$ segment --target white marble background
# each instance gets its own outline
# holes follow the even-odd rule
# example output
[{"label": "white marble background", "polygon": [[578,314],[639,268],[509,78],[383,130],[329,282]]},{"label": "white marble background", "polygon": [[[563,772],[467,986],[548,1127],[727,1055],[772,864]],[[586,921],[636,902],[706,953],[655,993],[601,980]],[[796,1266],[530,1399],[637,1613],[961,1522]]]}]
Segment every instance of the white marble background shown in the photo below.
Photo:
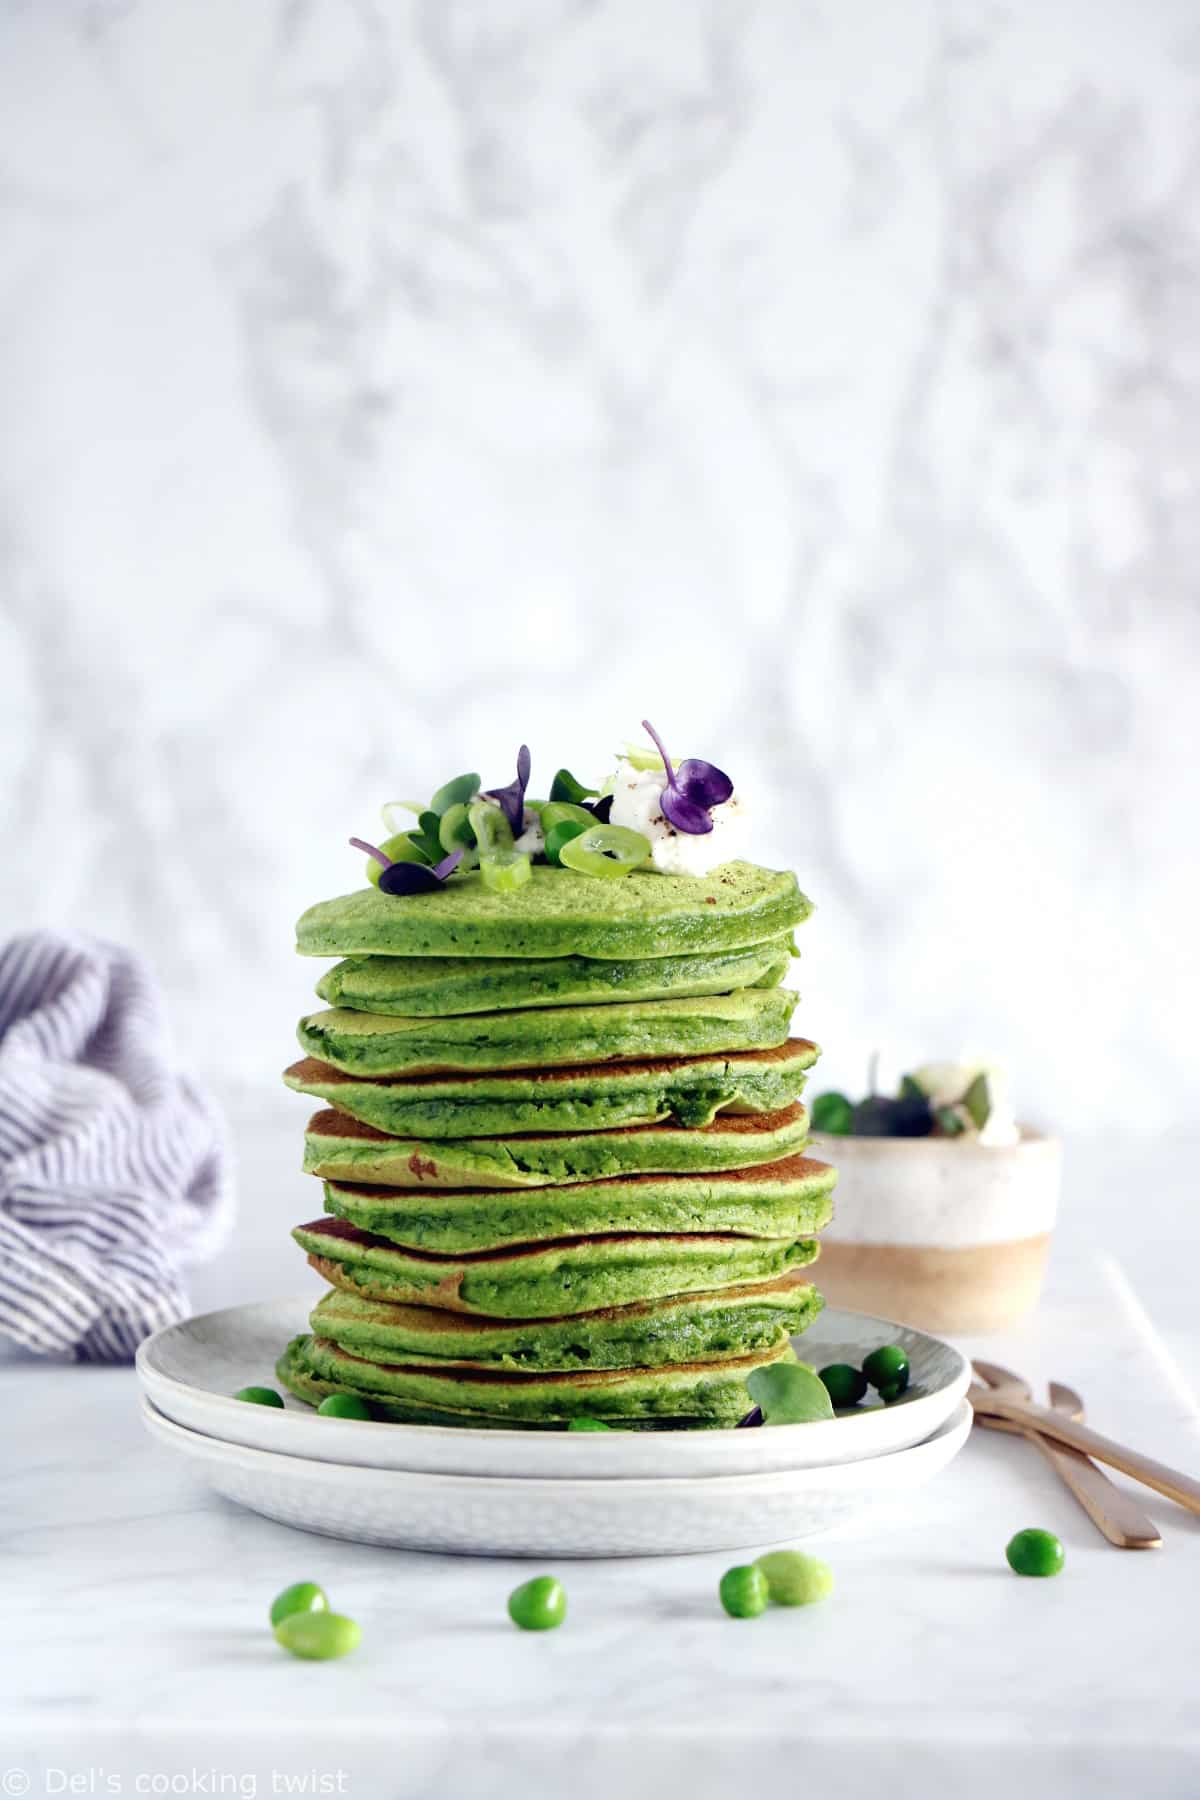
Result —
[{"label": "white marble background", "polygon": [[345,834],[372,832],[378,804],[475,765],[500,782],[523,736],[547,775],[561,760],[590,775],[647,712],[676,747],[723,763],[757,799],[762,857],[794,863],[821,910],[804,934],[801,1025],[828,1046],[827,1074],[857,1086],[876,1043],[900,1063],[974,1044],[1009,1060],[1025,1113],[1081,1129],[1178,1123],[1195,1101],[1200,375],[1200,17],[1193,0],[842,0],[204,0],[4,0],[0,36],[0,772],[2,924],[74,921],[143,945],[169,985],[185,1052],[232,1087],[276,1079],[313,970],[291,957],[290,923],[302,906],[358,879]]}]

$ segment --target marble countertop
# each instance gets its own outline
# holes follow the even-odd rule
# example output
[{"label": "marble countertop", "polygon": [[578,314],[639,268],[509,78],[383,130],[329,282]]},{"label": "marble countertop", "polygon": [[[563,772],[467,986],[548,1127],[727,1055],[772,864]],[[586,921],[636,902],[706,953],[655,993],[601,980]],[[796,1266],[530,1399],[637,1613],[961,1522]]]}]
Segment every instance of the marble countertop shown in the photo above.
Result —
[{"label": "marble countertop", "polygon": [[[567,1565],[568,1626],[543,1638],[513,1631],[504,1600],[529,1565],[402,1554],[297,1534],[214,1497],[141,1431],[131,1370],[57,1366],[10,1355],[0,1366],[7,1449],[3,1465],[0,1793],[334,1794],[508,1800],[508,1796],[711,1795],[769,1787],[873,1795],[1175,1796],[1200,1792],[1200,1521],[1150,1495],[1167,1544],[1159,1553],[1125,1554],[1107,1548],[1040,1458],[1017,1440],[978,1432],[944,1476],[886,1516],[821,1541],[838,1583],[831,1605],[739,1623],[723,1617],[714,1590],[734,1554]],[[1197,1224],[1187,1205],[1196,1144],[1069,1145],[1067,1206],[1043,1308],[1028,1325],[986,1348],[1032,1376],[1071,1379],[1102,1429],[1200,1471],[1200,1411],[1191,1382],[1200,1360],[1194,1281]],[[236,1245],[196,1283],[201,1306],[296,1290],[296,1264],[280,1251],[282,1220],[299,1215],[283,1136],[296,1122],[270,1106],[242,1123],[243,1221]],[[279,1587],[313,1577],[364,1627],[363,1648],[345,1663],[304,1665],[282,1656],[266,1628],[266,1606]],[[1064,1576],[1046,1584],[1013,1579],[1002,1560],[1006,1538],[1028,1523],[1056,1530],[1068,1549]]]}]

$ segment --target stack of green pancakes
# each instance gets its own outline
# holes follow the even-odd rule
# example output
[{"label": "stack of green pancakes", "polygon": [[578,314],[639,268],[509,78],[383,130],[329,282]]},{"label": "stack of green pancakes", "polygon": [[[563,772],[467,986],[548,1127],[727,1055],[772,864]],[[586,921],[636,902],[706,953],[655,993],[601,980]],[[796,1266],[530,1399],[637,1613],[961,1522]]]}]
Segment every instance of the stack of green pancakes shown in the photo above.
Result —
[{"label": "stack of green pancakes", "polygon": [[809,1120],[798,1098],[818,1049],[788,1032],[796,996],[780,985],[808,904],[791,875],[736,861],[701,877],[638,871],[610,881],[546,864],[512,892],[493,893],[471,872],[435,890],[396,896],[372,886],[310,908],[296,928],[300,953],[338,959],[316,984],[325,1006],[299,1025],[304,1058],[285,1072],[288,1085],[320,1102],[306,1129],[305,1168],[323,1182],[324,1213],[292,1234],[330,1287],[278,1364],[282,1383],[312,1404],[337,1391],[362,1396],[381,1420],[562,1429],[581,1419],[630,1428],[729,1427],[751,1408],[745,1379],[760,1365],[795,1357],[791,1343],[822,1305],[808,1273],[831,1208],[834,1170],[804,1155]]}]

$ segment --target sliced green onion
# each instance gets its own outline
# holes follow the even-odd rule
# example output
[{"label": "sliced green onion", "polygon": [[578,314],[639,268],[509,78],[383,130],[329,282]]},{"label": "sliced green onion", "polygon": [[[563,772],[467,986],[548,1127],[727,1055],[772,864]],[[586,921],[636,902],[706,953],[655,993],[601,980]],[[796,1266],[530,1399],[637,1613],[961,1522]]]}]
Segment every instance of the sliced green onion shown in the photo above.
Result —
[{"label": "sliced green onion", "polygon": [[592,826],[560,847],[559,853],[562,866],[599,878],[614,878],[628,874],[646,862],[652,852],[650,842],[643,834],[626,828],[600,824]]},{"label": "sliced green onion", "polygon": [[594,815],[581,806],[561,801],[546,802],[541,811],[540,819],[543,830],[547,832],[559,823],[570,822],[578,823],[582,828],[587,828],[596,823]]},{"label": "sliced green onion", "polygon": [[493,855],[498,851],[512,849],[514,840],[511,827],[505,814],[499,805],[491,801],[482,799],[472,802],[468,809],[468,818],[482,859]]},{"label": "sliced green onion", "polygon": [[514,850],[499,850],[482,856],[480,863],[480,872],[484,886],[489,892],[500,893],[513,892],[528,883],[531,878],[531,863],[528,855]]}]

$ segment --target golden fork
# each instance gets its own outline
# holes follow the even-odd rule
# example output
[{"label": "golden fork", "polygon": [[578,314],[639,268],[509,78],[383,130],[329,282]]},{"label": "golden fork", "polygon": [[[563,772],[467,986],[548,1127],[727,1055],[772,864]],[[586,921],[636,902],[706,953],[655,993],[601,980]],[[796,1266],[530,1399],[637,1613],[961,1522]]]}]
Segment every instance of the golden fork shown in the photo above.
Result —
[{"label": "golden fork", "polygon": [[1170,1498],[1193,1513],[1200,1515],[1200,1481],[1177,1469],[1149,1458],[1073,1419],[1062,1412],[1023,1400],[1012,1390],[994,1390],[978,1382],[969,1389],[968,1396],[978,1418],[1005,1419],[1075,1449],[1126,1474]]},{"label": "golden fork", "polygon": [[[1122,1549],[1145,1549],[1161,1547],[1162,1539],[1155,1524],[1130,1496],[1124,1493],[1083,1453],[1051,1441],[1038,1430],[1004,1419],[980,1414],[980,1425],[1020,1435],[1036,1446],[1108,1541]],[[1029,1383],[1002,1366],[977,1359],[973,1365],[976,1376],[992,1390],[1006,1391],[1028,1401],[1033,1393]],[[1049,1385],[1052,1408],[1075,1420],[1083,1420],[1083,1401],[1073,1389],[1053,1381]]]}]

